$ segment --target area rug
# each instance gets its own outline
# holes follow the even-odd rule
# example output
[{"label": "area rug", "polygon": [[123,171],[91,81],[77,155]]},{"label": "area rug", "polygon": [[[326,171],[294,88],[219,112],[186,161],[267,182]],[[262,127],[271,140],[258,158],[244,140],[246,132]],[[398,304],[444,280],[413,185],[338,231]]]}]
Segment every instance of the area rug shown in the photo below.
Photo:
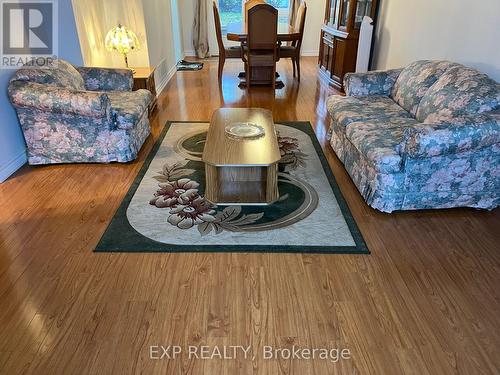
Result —
[{"label": "area rug", "polygon": [[308,122],[281,123],[276,125],[282,158],[279,164],[279,201],[269,206],[215,206],[204,198],[205,172],[201,158],[209,124],[193,122],[168,122],[166,126],[96,248],[95,252],[292,252],[315,253],[370,253],[339,189],[312,128]]}]

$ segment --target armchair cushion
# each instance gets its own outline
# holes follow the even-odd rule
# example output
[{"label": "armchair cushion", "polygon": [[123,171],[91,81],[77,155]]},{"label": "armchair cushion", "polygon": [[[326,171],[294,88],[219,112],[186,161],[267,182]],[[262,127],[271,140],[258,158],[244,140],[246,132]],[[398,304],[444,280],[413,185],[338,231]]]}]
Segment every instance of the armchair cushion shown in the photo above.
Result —
[{"label": "armchair cushion", "polygon": [[500,107],[500,84],[491,79],[486,75],[475,70],[458,64],[445,72],[432,86],[423,97],[418,108],[416,115],[418,121],[425,123],[448,123],[455,118],[463,116],[495,110]]},{"label": "armchair cushion", "polygon": [[402,70],[394,85],[391,95],[395,102],[396,102],[415,117],[419,105],[422,98],[430,88],[447,69],[458,64],[447,61],[438,61],[420,60],[412,63]]},{"label": "armchair cushion", "polygon": [[404,110],[391,99],[386,96],[361,96],[363,97],[332,95],[327,102],[327,106],[334,122],[345,127],[352,122],[365,121],[376,119],[389,119],[393,117],[404,118],[411,118],[410,114]]},{"label": "armchair cushion", "polygon": [[446,123],[434,124],[423,124],[406,130],[402,143],[401,148],[410,157],[417,158],[430,157],[478,150],[496,144],[500,144],[500,111],[475,115],[468,115],[456,118]]},{"label": "armchair cushion", "polygon": [[148,90],[140,89],[142,90],[123,92],[125,91],[108,92],[107,94],[111,102],[111,111],[113,122],[117,128],[127,130],[132,129],[137,124],[144,113],[148,111],[148,107],[152,99],[152,95]]},{"label": "armchair cushion", "polygon": [[133,87],[133,75],[132,70],[128,69],[99,68],[91,67],[78,67],[77,69],[83,79],[86,89],[92,91],[131,91]]},{"label": "armchair cushion", "polygon": [[396,81],[402,69],[391,69],[393,70],[379,71],[373,71],[365,73],[347,73],[344,78],[344,87],[347,96],[359,96],[378,95],[389,96]]},{"label": "armchair cushion", "polygon": [[85,90],[84,82],[80,74],[73,65],[63,60],[55,60],[51,66],[43,68],[34,68],[28,65],[25,66],[16,71],[10,81],[26,81],[71,89],[76,90]]},{"label": "armchair cushion", "polygon": [[13,106],[20,108],[29,108],[42,111],[63,114],[69,114],[99,118],[105,118],[109,113],[109,109],[110,103],[108,97],[104,94],[100,92],[96,92],[82,91],[64,88],[32,82],[25,82],[13,81],[9,86],[9,93]]}]

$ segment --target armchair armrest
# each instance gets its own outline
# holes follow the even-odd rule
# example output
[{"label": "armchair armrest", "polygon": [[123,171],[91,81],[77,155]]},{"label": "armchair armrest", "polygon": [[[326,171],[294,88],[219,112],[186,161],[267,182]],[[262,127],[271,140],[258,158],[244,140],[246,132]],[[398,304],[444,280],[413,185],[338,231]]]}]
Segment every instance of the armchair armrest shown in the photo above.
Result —
[{"label": "armchair armrest", "polygon": [[410,157],[417,158],[438,156],[469,151],[478,150],[495,144],[500,143],[500,111],[498,111],[456,118],[447,123],[433,124],[422,124],[410,129],[406,130],[400,147],[401,153],[405,153]]},{"label": "armchair armrest", "polygon": [[373,71],[365,73],[347,73],[344,78],[344,88],[347,96],[353,96],[384,95],[386,96],[390,95],[392,89],[402,69],[391,69],[393,70],[379,71]]},{"label": "armchair armrest", "polygon": [[12,81],[9,86],[9,95],[12,103],[15,107],[36,109],[41,111],[65,114],[69,114],[99,118],[109,116],[111,107],[109,99],[105,93],[86,91],[79,91],[48,85],[31,82]]},{"label": "armchair armrest", "polygon": [[92,91],[131,91],[133,87],[133,75],[132,70],[128,69],[98,68],[94,67],[78,67],[77,69],[81,75],[84,81],[86,89]]}]

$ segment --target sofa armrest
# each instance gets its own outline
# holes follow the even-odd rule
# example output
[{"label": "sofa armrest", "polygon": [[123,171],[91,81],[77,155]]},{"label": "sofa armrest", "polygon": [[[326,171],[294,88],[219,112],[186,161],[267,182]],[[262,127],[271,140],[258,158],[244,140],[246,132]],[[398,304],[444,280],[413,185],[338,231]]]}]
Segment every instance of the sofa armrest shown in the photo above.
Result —
[{"label": "sofa armrest", "polygon": [[78,67],[77,69],[81,75],[84,81],[86,89],[92,91],[131,91],[133,87],[133,75],[132,70],[128,69],[98,68],[94,67]]},{"label": "sofa armrest", "polygon": [[101,118],[109,116],[111,107],[109,98],[104,93],[88,91],[77,91],[54,86],[30,82],[12,81],[9,86],[9,94],[11,102],[15,107],[22,108],[30,108],[48,112],[77,115],[97,118]]},{"label": "sofa armrest", "polygon": [[347,96],[352,96],[384,95],[386,96],[390,95],[393,87],[402,70],[403,69],[391,69],[393,70],[379,71],[372,71],[365,73],[347,73],[344,78],[344,88]]},{"label": "sofa armrest", "polygon": [[403,140],[400,146],[401,153],[413,158],[420,158],[437,156],[476,150],[484,148],[500,142],[500,111],[492,112],[468,116],[458,117],[447,123],[433,124],[423,124],[407,129],[404,134]]}]

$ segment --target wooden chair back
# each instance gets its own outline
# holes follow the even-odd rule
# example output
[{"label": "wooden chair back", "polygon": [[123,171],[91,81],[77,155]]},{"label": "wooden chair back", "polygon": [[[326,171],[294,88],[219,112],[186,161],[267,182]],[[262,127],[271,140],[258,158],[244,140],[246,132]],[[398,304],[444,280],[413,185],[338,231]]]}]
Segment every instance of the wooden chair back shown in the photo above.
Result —
[{"label": "wooden chair back", "polygon": [[267,4],[258,4],[251,8],[248,13],[248,22],[247,26],[248,34],[248,47],[250,51],[255,50],[276,52],[278,46],[277,42],[278,26],[278,10]]},{"label": "wooden chair back", "polygon": [[299,49],[300,49],[302,42],[304,34],[306,16],[307,12],[307,6],[306,2],[302,2],[297,11],[297,17],[295,23],[295,29],[300,31],[300,36],[298,40],[293,43],[293,45]]},{"label": "wooden chair back", "polygon": [[253,7],[256,5],[262,4],[266,4],[264,0],[247,0],[244,4],[244,20],[245,24],[247,23],[248,19],[248,11]]},{"label": "wooden chair back", "polygon": [[223,56],[225,53],[225,47],[223,41],[222,29],[218,7],[216,1],[213,1],[213,9],[215,25],[217,40],[219,51],[219,56]]}]

